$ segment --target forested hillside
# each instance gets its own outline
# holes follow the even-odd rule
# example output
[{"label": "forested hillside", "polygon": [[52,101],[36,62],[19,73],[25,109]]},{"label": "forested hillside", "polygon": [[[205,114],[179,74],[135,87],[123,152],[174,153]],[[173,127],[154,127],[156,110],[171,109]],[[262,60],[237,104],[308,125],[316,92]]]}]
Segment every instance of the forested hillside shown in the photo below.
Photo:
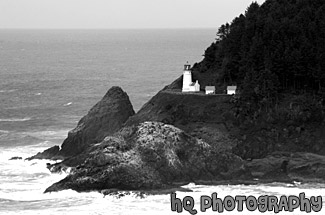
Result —
[{"label": "forested hillside", "polygon": [[299,93],[306,92],[314,94],[321,94],[325,88],[325,0],[267,0],[261,5],[255,2],[248,7],[245,13],[235,18],[230,24],[226,23],[218,29],[216,40],[211,46],[206,49],[203,61],[194,65],[193,69],[199,77],[201,75],[213,74],[213,82],[217,87],[221,88],[227,85],[238,85],[241,91],[241,97],[246,100],[250,100],[256,102],[273,103],[278,100],[278,93],[287,91]]}]

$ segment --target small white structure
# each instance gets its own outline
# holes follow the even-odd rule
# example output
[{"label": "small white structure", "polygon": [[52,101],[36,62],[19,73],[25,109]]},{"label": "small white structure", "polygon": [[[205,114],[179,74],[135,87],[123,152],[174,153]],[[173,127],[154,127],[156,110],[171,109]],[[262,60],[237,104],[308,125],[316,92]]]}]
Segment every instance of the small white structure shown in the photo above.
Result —
[{"label": "small white structure", "polygon": [[205,89],[206,94],[215,94],[215,86],[206,86]]},{"label": "small white structure", "polygon": [[183,77],[183,81],[182,92],[199,92],[200,90],[200,84],[199,84],[197,79],[195,83],[193,81],[192,83],[192,78],[191,67],[188,63],[184,65]]},{"label": "small white structure", "polygon": [[236,94],[236,92],[237,86],[227,86],[227,93],[228,95],[232,95]]},{"label": "small white structure", "polygon": [[197,79],[195,83],[193,82],[191,83],[189,87],[191,93],[192,92],[199,92],[200,90],[200,83],[199,85],[198,81]]}]

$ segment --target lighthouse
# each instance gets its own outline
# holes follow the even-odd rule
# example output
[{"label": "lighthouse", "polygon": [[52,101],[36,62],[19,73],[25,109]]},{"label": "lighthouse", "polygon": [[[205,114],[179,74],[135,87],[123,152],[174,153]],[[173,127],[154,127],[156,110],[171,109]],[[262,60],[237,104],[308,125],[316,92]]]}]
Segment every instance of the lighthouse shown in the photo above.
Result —
[{"label": "lighthouse", "polygon": [[191,67],[189,63],[187,62],[184,66],[183,77],[183,81],[182,92],[196,92],[200,91],[200,86],[197,79],[196,82],[192,82],[192,78]]},{"label": "lighthouse", "polygon": [[189,92],[190,90],[190,86],[192,83],[192,75],[190,69],[190,64],[188,64],[188,62],[184,65],[183,78],[183,85],[182,92]]}]

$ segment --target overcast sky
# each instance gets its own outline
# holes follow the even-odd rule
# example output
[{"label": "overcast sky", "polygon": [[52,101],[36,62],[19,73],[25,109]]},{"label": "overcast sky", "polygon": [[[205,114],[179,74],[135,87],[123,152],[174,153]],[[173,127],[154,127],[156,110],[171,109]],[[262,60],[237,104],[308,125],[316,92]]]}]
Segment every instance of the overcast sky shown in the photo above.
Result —
[{"label": "overcast sky", "polygon": [[[236,16],[244,12],[247,7],[253,0],[0,0],[0,28],[215,28],[228,21],[229,22]],[[260,5],[265,0],[256,0]]]}]

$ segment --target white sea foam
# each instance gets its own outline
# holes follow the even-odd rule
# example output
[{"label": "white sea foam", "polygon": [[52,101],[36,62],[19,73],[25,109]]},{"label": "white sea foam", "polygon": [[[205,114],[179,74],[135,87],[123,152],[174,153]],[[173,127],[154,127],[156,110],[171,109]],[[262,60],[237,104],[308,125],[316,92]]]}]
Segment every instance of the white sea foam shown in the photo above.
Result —
[{"label": "white sea foam", "polygon": [[3,134],[8,134],[10,132],[6,130],[0,130],[0,135]]},{"label": "white sea foam", "polygon": [[69,106],[73,103],[71,102],[67,103],[62,106]]},{"label": "white sea foam", "polygon": [[23,118],[10,118],[0,119],[0,122],[20,122],[27,121],[31,120],[31,117],[27,117]]},{"label": "white sea foam", "polygon": [[12,90],[0,90],[0,93],[8,93],[16,91],[15,89],[10,89]]}]

